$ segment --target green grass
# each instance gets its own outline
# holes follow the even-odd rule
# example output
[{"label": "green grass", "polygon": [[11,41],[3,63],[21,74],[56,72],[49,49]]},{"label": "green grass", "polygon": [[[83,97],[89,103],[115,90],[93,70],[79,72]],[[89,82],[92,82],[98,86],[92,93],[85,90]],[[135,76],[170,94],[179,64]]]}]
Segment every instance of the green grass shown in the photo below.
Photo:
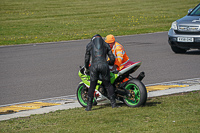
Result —
[{"label": "green grass", "polygon": [[51,42],[71,40],[91,38],[95,34],[100,34],[104,37],[108,34],[121,35],[125,35],[145,33],[164,31],[168,31],[173,21],[186,15],[189,8],[195,7],[199,2],[199,0],[135,0],[66,0],[0,0],[0,45],[25,44],[30,43]]},{"label": "green grass", "polygon": [[22,118],[18,118],[0,122],[0,132],[7,132],[11,133],[14,132],[35,133],[52,132],[67,133],[65,132],[74,133],[72,132],[81,133],[89,132],[92,133],[110,133],[108,132],[123,133],[137,132],[141,133],[145,132],[158,133],[198,133],[200,130],[200,91],[170,96],[166,96],[149,99],[144,107],[135,108],[131,108],[126,106],[125,105],[119,108],[112,109],[109,105],[102,105],[93,107],[93,111],[87,112],[82,108],[78,108],[72,109],[53,112],[46,114],[36,115],[32,115],[29,117]]}]

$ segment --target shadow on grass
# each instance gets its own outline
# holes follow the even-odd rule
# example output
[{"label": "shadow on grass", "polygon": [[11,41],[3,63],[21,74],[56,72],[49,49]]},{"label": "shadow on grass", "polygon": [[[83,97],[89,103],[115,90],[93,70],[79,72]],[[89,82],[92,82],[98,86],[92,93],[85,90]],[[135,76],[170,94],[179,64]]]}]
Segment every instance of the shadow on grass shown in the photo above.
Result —
[{"label": "shadow on grass", "polygon": [[[92,110],[98,110],[107,108],[111,108],[111,104],[104,104],[100,105],[94,106],[93,105]],[[159,104],[161,104],[161,102],[148,102],[148,100],[144,106],[140,106],[143,107],[150,107],[155,106]],[[117,107],[118,106],[117,108],[123,107],[129,107],[124,103],[117,103]]]},{"label": "shadow on grass", "polygon": [[[92,110],[96,110],[108,108],[112,108],[111,105],[112,104],[107,103],[109,104],[105,104],[97,105],[92,107]],[[117,103],[117,108],[119,108],[125,106],[123,107],[128,106],[126,104],[122,103]]]},{"label": "shadow on grass", "polygon": [[161,102],[147,102],[144,107],[147,106],[148,107],[155,106],[159,104],[161,104]]}]

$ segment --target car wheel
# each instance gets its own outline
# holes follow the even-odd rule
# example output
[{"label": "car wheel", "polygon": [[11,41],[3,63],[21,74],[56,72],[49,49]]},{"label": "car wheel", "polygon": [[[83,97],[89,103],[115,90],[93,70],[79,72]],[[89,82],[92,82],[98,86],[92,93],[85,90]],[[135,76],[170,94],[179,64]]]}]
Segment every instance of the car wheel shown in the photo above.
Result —
[{"label": "car wheel", "polygon": [[171,46],[172,51],[176,53],[184,53],[188,50],[180,48],[175,46]]}]

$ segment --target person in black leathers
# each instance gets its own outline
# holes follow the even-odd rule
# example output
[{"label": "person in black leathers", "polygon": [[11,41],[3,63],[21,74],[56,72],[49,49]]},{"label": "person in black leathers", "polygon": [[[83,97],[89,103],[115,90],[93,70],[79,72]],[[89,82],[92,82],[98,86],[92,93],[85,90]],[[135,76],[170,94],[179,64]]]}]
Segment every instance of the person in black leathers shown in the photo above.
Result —
[{"label": "person in black leathers", "polygon": [[[115,58],[113,54],[109,45],[109,44],[106,43],[99,34],[97,34],[92,37],[91,42],[87,45],[86,49],[85,58],[85,65],[86,71],[89,71],[90,73],[90,87],[88,91],[88,97],[87,106],[85,110],[87,111],[91,111],[93,99],[94,99],[94,93],[96,85],[98,80],[102,80],[102,83],[107,90],[109,95],[108,95],[110,99],[112,108],[116,107],[116,103],[114,89],[113,85],[110,82],[110,74],[109,65],[114,65]],[[90,57],[92,57],[92,60],[90,68],[89,69],[89,65]],[[106,62],[107,54],[110,59],[109,63]]]}]

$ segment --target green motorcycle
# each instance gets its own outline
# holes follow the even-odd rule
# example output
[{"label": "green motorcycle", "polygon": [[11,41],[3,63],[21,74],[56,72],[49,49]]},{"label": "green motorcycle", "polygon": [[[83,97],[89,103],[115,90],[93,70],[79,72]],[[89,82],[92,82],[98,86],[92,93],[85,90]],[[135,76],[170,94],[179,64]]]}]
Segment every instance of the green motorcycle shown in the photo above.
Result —
[{"label": "green motorcycle", "polygon": [[[139,60],[139,62],[135,62],[129,61],[124,67],[122,70],[118,71],[110,72],[110,81],[112,85],[113,83],[115,90],[116,100],[117,100],[126,104],[127,106],[132,107],[137,107],[142,106],[146,103],[147,97],[147,93],[145,85],[140,81],[145,77],[145,76],[144,72],[142,72],[135,78],[130,75],[130,74],[134,72],[140,67],[141,63]],[[82,81],[79,84],[76,94],[78,101],[83,107],[87,107],[88,90],[90,86],[90,76],[85,73],[85,71],[84,67],[80,67],[78,74]],[[99,79],[97,85],[95,89],[94,96],[93,105],[95,105],[98,103],[106,103],[110,100],[109,99],[107,91],[100,80]],[[128,79],[129,80],[124,82],[124,79]]]}]

